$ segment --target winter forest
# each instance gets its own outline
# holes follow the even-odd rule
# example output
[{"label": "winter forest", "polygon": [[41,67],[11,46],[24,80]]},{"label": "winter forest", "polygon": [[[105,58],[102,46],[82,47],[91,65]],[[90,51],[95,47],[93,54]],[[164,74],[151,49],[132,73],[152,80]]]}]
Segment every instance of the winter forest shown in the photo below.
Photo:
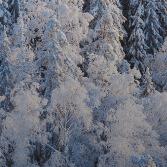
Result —
[{"label": "winter forest", "polygon": [[167,167],[167,0],[0,0],[0,167]]}]

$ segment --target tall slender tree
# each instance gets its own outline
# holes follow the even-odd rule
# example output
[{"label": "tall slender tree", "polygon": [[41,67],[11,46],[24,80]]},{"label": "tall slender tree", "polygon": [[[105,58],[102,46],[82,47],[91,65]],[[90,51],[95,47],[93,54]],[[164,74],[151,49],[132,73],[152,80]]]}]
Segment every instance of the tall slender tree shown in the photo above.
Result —
[{"label": "tall slender tree", "polygon": [[2,41],[2,43],[0,43],[0,51],[1,49],[0,56],[0,81],[1,79],[0,86],[0,96],[5,96],[5,98],[4,100],[0,102],[0,108],[2,107],[4,110],[9,111],[11,110],[12,106],[12,104],[10,102],[10,93],[13,85],[12,84],[12,76],[10,72],[10,69],[8,60],[7,60],[11,51],[9,45],[9,40],[6,33],[6,30],[5,30],[0,34],[0,38]]},{"label": "tall slender tree", "polygon": [[147,1],[145,4],[145,28],[144,30],[146,38],[146,41],[149,48],[148,47],[147,52],[152,54],[156,52],[159,48],[161,45],[163,41],[163,38],[161,34],[162,34],[163,30],[160,23],[159,17],[157,13],[158,9],[157,4],[155,0],[150,0],[152,1]]},{"label": "tall slender tree", "polygon": [[140,3],[135,14],[131,17],[132,23],[131,25],[132,31],[131,35],[130,35],[128,43],[129,43],[129,52],[128,52],[131,58],[131,62],[136,66],[139,67],[142,72],[144,71],[144,67],[142,63],[146,55],[146,49],[148,48],[146,44],[145,38],[144,29],[145,24],[142,18],[143,18],[144,12],[144,8],[142,4],[143,3]]}]

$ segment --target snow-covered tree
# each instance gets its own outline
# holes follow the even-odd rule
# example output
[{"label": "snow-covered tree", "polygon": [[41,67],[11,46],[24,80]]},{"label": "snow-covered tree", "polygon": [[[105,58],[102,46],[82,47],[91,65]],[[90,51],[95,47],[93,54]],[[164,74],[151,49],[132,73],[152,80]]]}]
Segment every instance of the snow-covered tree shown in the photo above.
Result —
[{"label": "snow-covered tree", "polygon": [[11,14],[12,18],[14,22],[17,22],[17,18],[19,17],[20,7],[20,1],[18,0],[9,0],[8,2],[9,10]]},{"label": "snow-covered tree", "polygon": [[10,101],[10,93],[13,86],[12,80],[12,76],[10,70],[9,63],[8,59],[10,54],[11,54],[10,46],[10,42],[5,30],[0,33],[0,37],[1,41],[0,46],[1,50],[0,55],[0,76],[1,80],[0,87],[0,95],[5,97],[3,101],[0,102],[0,108],[1,106],[4,110],[9,111],[12,109],[12,105]]},{"label": "snow-covered tree", "polygon": [[144,30],[148,47],[149,47],[147,52],[152,54],[159,49],[163,41],[163,39],[162,34],[161,36],[163,30],[161,26],[159,17],[157,13],[158,9],[158,8],[157,4],[155,0],[151,0],[153,1],[146,1],[145,8],[145,30]]},{"label": "snow-covered tree", "polygon": [[165,28],[166,30],[167,22],[167,4],[166,0],[159,0],[161,1],[157,1],[158,11],[159,11],[158,14],[160,18],[161,27],[165,30],[163,30],[163,35],[166,35]]},{"label": "snow-covered tree", "polygon": [[161,53],[155,54],[161,45],[165,37],[166,17],[166,0],[156,1],[122,0],[24,0],[0,0],[0,127],[0,167],[37,167],[41,166],[48,167],[113,167],[167,167],[166,155],[166,140],[166,94],[157,91],[166,91],[167,87],[166,70],[166,41],[161,49]]},{"label": "snow-covered tree", "polygon": [[128,41],[129,45],[128,44],[129,48],[128,54],[130,55],[132,63],[134,63],[134,66],[137,66],[143,73],[145,70],[145,68],[143,64],[143,61],[146,56],[146,49],[148,48],[146,43],[144,31],[145,24],[142,18],[143,18],[144,13],[144,9],[142,3],[140,3],[138,7],[134,16],[132,16],[132,23],[131,27],[132,31]]},{"label": "snow-covered tree", "polygon": [[9,8],[8,4],[6,0],[5,0],[1,2],[0,3],[0,28],[1,30],[4,29],[4,26],[11,24],[11,13],[9,12]]},{"label": "snow-covered tree", "polygon": [[146,69],[145,75],[144,73],[142,84],[144,85],[142,87],[143,91],[143,95],[146,96],[152,93],[154,93],[154,89],[155,91],[153,84],[150,72],[148,66]]},{"label": "snow-covered tree", "polygon": [[109,0],[107,1],[99,0],[97,1],[91,1],[90,4],[90,9],[89,13],[91,13],[94,17],[90,24],[91,29],[90,29],[87,40],[90,44],[89,46],[85,45],[85,49],[83,49],[88,51],[86,52],[93,53],[103,55],[108,59],[114,60],[116,61],[123,58],[124,56],[123,49],[120,42],[123,39],[124,31],[122,24],[124,22],[124,18],[121,12],[116,3],[116,2]]},{"label": "snow-covered tree", "polygon": [[[111,165],[120,166],[135,166],[134,162],[132,161],[132,157],[135,156],[139,156],[143,154],[147,154],[149,157],[150,152],[147,152],[148,147],[151,147],[148,145],[158,145],[158,142],[156,140],[157,136],[152,130],[150,125],[146,122],[145,117],[141,110],[141,106],[134,103],[133,100],[127,100],[116,109],[117,110],[112,109],[107,113],[105,125],[107,125],[103,127],[103,143],[105,150],[106,148],[104,155],[102,154],[99,159],[99,167],[106,166],[113,166]],[[130,109],[128,103],[129,103],[133,104]],[[127,106],[127,111],[126,109]],[[148,139],[150,138],[151,140]]]},{"label": "snow-covered tree", "polygon": [[[51,126],[50,130],[51,134],[50,138],[50,142],[53,148],[62,154],[65,158],[66,164],[71,158],[76,164],[80,165],[78,163],[82,164],[81,159],[78,161],[73,154],[81,154],[78,149],[78,153],[74,152],[76,146],[73,145],[79,145],[78,141],[80,137],[81,136],[85,133],[88,133],[92,123],[92,118],[91,120],[92,114],[91,109],[86,105],[86,101],[88,101],[87,93],[86,91],[78,82],[70,80],[66,80],[64,84],[62,83],[60,87],[56,89],[52,92],[51,105],[49,108],[49,111],[48,122]],[[72,152],[71,154],[69,153]]]},{"label": "snow-covered tree", "polygon": [[[2,152],[8,160],[10,159],[10,163],[17,167],[26,166],[31,163],[30,152],[31,152],[30,147],[31,149],[33,143],[37,142],[46,143],[44,135],[43,135],[41,139],[40,134],[41,136],[40,120],[39,118],[42,105],[41,104],[41,100],[38,96],[38,95],[35,91],[35,90],[38,85],[34,82],[30,89],[27,89],[23,82],[14,89],[12,94],[13,94],[12,98],[11,98],[14,106],[14,110],[10,113],[8,114],[6,118],[3,122],[3,127],[1,137],[1,147],[3,148],[3,152]],[[3,144],[2,142],[4,142],[4,146]]]},{"label": "snow-covered tree", "polygon": [[156,53],[154,56],[150,55],[149,54],[145,60],[145,63],[147,67],[149,67],[151,74],[152,80],[155,86],[158,91],[166,91],[167,87],[167,86],[166,82],[167,84],[166,71],[167,64],[166,43],[166,39],[163,45],[161,49],[160,47],[160,52]]}]

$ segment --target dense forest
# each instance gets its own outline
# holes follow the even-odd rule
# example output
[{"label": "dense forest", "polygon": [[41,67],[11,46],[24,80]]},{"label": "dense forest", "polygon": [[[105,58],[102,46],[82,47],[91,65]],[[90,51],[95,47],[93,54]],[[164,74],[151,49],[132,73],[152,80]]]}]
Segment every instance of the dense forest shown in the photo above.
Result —
[{"label": "dense forest", "polygon": [[0,0],[0,167],[167,167],[167,37],[167,0],[161,0]]}]

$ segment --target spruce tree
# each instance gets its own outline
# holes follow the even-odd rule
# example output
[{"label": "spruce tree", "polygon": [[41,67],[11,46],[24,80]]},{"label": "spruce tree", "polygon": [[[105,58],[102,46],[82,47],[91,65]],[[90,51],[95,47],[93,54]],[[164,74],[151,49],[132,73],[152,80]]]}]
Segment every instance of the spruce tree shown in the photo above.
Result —
[{"label": "spruce tree", "polygon": [[152,0],[145,3],[145,31],[144,29],[147,44],[149,48],[148,47],[147,52],[152,54],[156,52],[159,48],[161,45],[163,41],[163,38],[161,34],[163,30],[162,29],[160,22],[159,17],[157,13],[158,9],[157,4],[155,0]]},{"label": "spruce tree", "polygon": [[144,68],[142,63],[144,59],[144,58],[146,55],[146,50],[147,46],[145,41],[144,26],[145,26],[144,22],[142,18],[143,17],[143,13],[144,9],[142,4],[140,3],[134,16],[131,17],[132,21],[132,26],[131,24],[132,32],[129,38],[129,50],[128,52],[131,58],[131,62],[136,66],[139,67],[143,72]]},{"label": "spruce tree", "polygon": [[2,108],[6,111],[10,111],[12,109],[12,105],[10,101],[10,94],[12,87],[12,80],[11,82],[12,77],[10,71],[9,63],[8,63],[7,59],[11,51],[9,47],[9,40],[6,33],[6,30],[4,30],[4,31],[0,33],[0,39],[4,42],[0,43],[0,51],[1,49],[0,56],[0,81],[1,79],[0,86],[0,96],[5,96],[5,98],[4,100],[0,102],[0,108]]},{"label": "spruce tree", "polygon": [[161,27],[164,29],[163,34],[164,35],[166,35],[165,29],[167,28],[167,1],[165,0],[159,0],[155,3],[157,3],[158,9],[158,14],[160,19]]},{"label": "spruce tree", "polygon": [[143,91],[143,95],[146,96],[152,94],[150,93],[154,93],[155,90],[154,87],[151,76],[149,68],[147,66],[146,71],[143,77],[143,86],[142,87]]}]

